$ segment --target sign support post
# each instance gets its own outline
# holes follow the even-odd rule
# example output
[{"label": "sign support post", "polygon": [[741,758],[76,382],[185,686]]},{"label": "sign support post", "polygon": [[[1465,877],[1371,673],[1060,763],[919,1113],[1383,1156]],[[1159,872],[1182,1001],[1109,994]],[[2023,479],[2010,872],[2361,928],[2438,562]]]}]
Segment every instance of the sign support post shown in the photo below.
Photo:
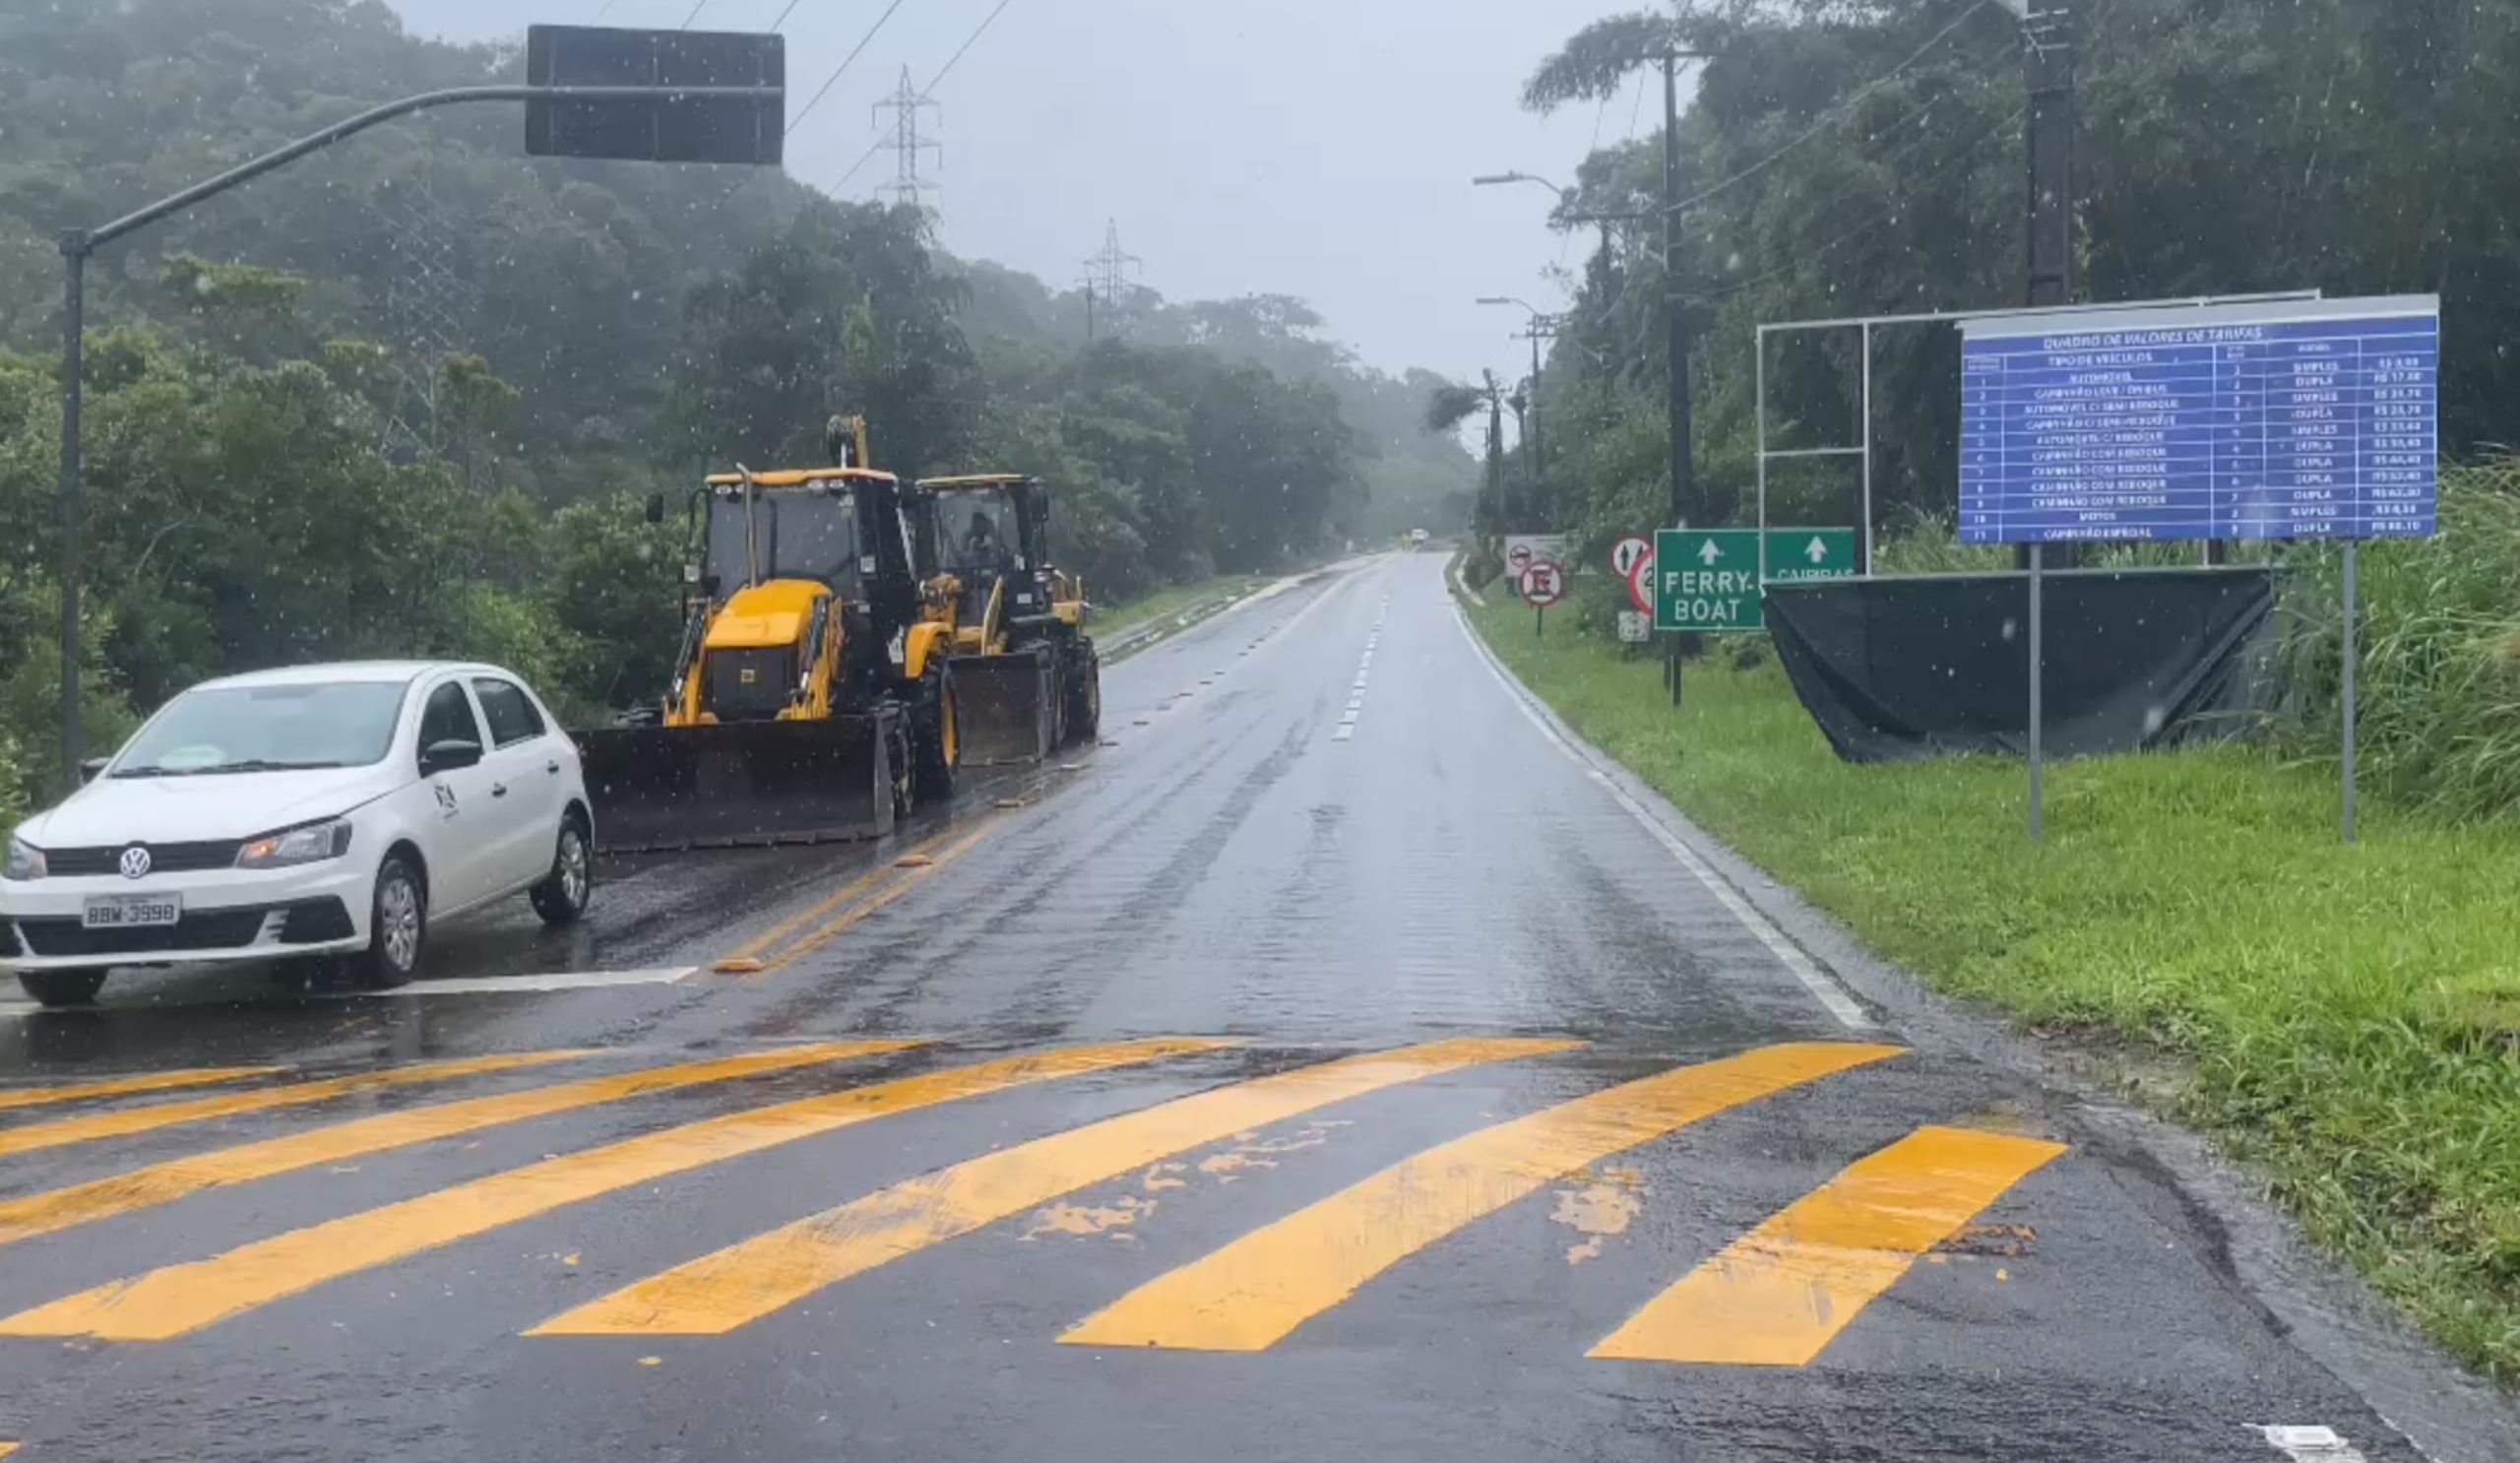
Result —
[{"label": "sign support post", "polygon": [[2029,837],[2034,846],[2044,841],[2044,544],[2034,541],[2028,545],[2028,727]]},{"label": "sign support post", "polygon": [[2358,541],[2348,538],[2343,546],[2342,709],[2342,765],[2343,840],[2348,846],[2357,842],[2357,688]]}]

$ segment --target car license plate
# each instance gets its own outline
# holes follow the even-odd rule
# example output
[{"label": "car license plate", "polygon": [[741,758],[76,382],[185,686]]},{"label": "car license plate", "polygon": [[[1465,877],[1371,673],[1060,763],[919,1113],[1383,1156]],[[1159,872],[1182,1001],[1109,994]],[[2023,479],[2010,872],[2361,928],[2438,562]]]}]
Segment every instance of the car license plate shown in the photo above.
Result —
[{"label": "car license plate", "polygon": [[83,909],[83,926],[90,929],[150,927],[172,925],[180,921],[182,910],[181,897],[171,894],[95,896],[86,900]]}]

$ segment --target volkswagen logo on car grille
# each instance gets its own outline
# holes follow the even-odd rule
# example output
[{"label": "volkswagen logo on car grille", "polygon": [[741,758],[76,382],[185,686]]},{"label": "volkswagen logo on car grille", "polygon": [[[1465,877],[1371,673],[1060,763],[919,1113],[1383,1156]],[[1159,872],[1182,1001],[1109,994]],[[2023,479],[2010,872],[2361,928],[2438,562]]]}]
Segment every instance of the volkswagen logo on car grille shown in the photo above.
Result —
[{"label": "volkswagen logo on car grille", "polygon": [[138,879],[148,874],[152,866],[152,857],[146,846],[134,845],[123,851],[119,859],[119,870],[128,879]]}]

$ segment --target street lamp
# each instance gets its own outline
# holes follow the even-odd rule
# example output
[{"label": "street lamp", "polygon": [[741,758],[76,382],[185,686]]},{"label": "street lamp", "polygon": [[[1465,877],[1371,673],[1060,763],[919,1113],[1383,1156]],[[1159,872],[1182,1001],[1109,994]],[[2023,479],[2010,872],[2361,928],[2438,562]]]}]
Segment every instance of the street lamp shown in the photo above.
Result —
[{"label": "street lamp", "polygon": [[1547,188],[1563,202],[1571,202],[1573,192],[1536,174],[1516,170],[1502,173],[1475,176],[1471,181],[1474,186],[1486,186],[1525,182],[1536,183]]}]

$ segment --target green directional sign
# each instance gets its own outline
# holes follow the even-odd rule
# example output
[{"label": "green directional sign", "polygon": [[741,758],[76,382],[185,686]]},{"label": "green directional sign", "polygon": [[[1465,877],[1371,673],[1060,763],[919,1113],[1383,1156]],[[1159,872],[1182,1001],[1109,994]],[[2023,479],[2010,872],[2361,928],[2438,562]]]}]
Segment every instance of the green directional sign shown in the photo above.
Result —
[{"label": "green directional sign", "polygon": [[[1749,529],[1659,530],[1653,567],[1655,630],[1666,632],[1718,633],[1763,630],[1758,531]],[[1858,573],[1856,536],[1852,529],[1769,529],[1766,575],[1771,582],[1850,577]]]},{"label": "green directional sign", "polygon": [[1767,536],[1766,579],[1773,582],[1853,577],[1858,572],[1857,535],[1852,528],[1799,529],[1771,529]]}]

